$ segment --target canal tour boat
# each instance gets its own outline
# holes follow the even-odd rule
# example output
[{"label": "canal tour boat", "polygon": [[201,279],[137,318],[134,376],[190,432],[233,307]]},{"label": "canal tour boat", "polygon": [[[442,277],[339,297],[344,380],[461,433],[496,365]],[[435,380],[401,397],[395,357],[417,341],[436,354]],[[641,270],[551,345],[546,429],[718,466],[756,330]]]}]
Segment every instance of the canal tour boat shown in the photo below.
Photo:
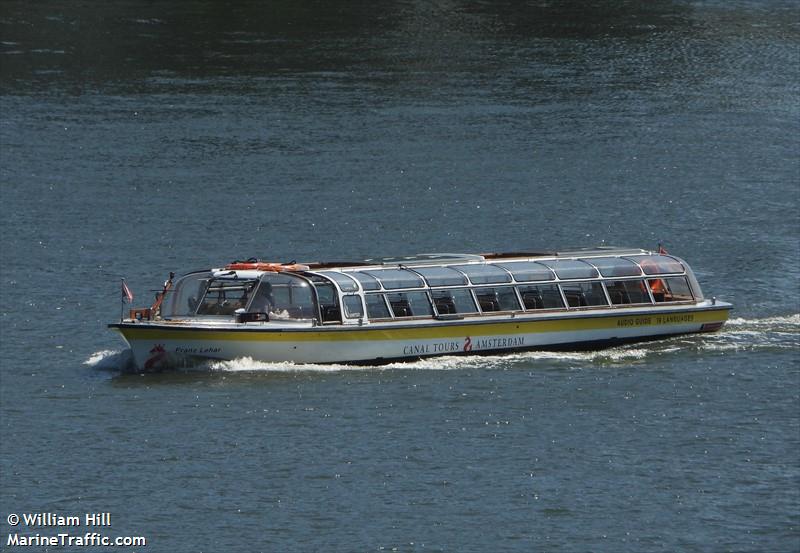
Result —
[{"label": "canal tour boat", "polygon": [[[263,362],[376,364],[441,355],[492,353],[545,349],[589,349],[680,334],[715,331],[723,327],[732,305],[705,297],[688,263],[663,251],[603,247],[578,251],[474,254],[427,254],[352,262],[274,263],[251,259],[168,279],[151,308],[130,309],[129,317],[108,326],[120,332],[130,346],[138,369],[147,370],[196,364],[203,361],[248,358]],[[123,296],[133,297],[123,280]]]}]

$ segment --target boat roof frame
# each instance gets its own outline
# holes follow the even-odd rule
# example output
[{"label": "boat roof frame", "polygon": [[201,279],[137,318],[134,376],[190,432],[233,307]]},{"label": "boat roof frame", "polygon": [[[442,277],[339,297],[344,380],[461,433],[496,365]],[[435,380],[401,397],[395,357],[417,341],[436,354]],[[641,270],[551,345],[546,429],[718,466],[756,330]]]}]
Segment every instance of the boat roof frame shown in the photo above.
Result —
[{"label": "boat roof frame", "polygon": [[[513,257],[519,262],[538,262],[550,260],[579,260],[586,263],[595,270],[596,275],[570,278],[559,276],[554,268],[542,263],[552,274],[552,278],[541,280],[519,281],[513,272],[502,265],[512,263],[508,257],[496,260],[502,262],[494,264],[494,259],[474,260],[469,263],[459,263],[460,259],[452,257],[453,263],[445,262],[435,263],[438,266],[455,270],[466,276],[467,283],[455,285],[431,285],[426,277],[413,269],[428,267],[432,264],[387,265],[383,266],[379,265],[335,268],[325,268],[326,271],[334,271],[349,276],[358,282],[359,290],[355,292],[342,290],[342,294],[359,293],[400,292],[404,291],[483,286],[495,286],[525,284],[539,284],[559,282],[602,281],[609,279],[636,279],[686,275],[690,270],[683,260],[670,255],[639,249],[596,249],[586,250],[587,256],[580,252],[569,252],[569,257],[550,256],[535,258],[525,258]],[[491,265],[510,275],[510,280],[501,282],[475,283],[469,275],[454,265]],[[413,287],[387,288],[379,277],[371,273],[387,269],[406,270],[418,276],[422,282],[421,286]],[[677,261],[684,269],[680,272],[669,272],[650,274],[645,271],[637,261],[630,259],[630,256],[663,256]],[[636,265],[642,272],[638,275],[622,275],[610,276],[605,274],[600,267],[591,264],[591,258],[609,258],[616,257]],[[352,274],[364,271],[379,283],[380,289],[365,289],[360,280]],[[309,273],[318,274],[314,268]]]},{"label": "boat roof frame", "polygon": [[643,255],[656,253],[649,250],[638,248],[629,248],[614,246],[598,246],[583,248],[569,248],[562,250],[548,250],[538,249],[526,251],[496,252],[489,252],[477,254],[449,252],[430,252],[411,255],[368,258],[361,260],[329,261],[304,262],[312,270],[318,269],[368,267],[398,267],[474,263],[478,263],[492,260],[509,259],[530,260],[552,258],[566,258],[635,255]]}]

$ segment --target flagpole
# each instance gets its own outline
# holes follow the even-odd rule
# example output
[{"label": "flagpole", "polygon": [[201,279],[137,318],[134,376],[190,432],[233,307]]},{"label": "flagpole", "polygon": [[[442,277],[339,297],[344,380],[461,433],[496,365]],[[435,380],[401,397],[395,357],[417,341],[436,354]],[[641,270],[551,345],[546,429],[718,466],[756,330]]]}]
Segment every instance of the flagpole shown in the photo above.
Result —
[{"label": "flagpole", "polygon": [[[123,320],[124,306],[124,298],[122,293],[120,291],[120,324]],[[125,280],[123,277],[121,280],[121,286],[120,290],[122,290],[124,286],[124,282]]]}]

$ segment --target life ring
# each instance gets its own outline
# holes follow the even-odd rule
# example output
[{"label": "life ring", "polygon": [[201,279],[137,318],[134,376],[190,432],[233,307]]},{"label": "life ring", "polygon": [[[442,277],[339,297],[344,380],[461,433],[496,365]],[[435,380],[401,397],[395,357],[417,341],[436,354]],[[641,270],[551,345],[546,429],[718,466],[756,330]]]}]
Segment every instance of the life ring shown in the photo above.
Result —
[{"label": "life ring", "polygon": [[307,265],[299,264],[295,263],[295,264],[286,265],[282,265],[282,270],[289,271],[306,271],[310,269],[311,268]]},{"label": "life ring", "polygon": [[309,269],[308,265],[296,264],[288,264],[261,262],[251,262],[236,262],[230,263],[224,268],[227,270],[255,270],[276,272],[293,271],[304,271]]}]

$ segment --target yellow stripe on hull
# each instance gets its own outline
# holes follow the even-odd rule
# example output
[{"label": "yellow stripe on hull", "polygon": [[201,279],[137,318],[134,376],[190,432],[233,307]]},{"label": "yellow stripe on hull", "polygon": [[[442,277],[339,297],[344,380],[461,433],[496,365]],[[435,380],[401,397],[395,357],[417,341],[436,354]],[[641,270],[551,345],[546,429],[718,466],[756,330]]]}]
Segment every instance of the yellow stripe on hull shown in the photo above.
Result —
[{"label": "yellow stripe on hull", "polygon": [[339,326],[292,329],[274,329],[269,322],[262,326],[250,324],[231,330],[215,328],[206,330],[185,326],[181,323],[134,323],[114,325],[131,345],[136,361],[140,368],[152,368],[154,356],[165,359],[177,356],[196,358],[225,359],[248,356],[261,361],[287,361],[320,363],[412,358],[428,355],[499,349],[521,349],[597,341],[642,339],[667,334],[697,332],[709,328],[718,328],[728,317],[728,307],[691,309],[621,315],[613,314],[572,315],[555,318],[524,320],[520,318],[498,322],[463,321],[442,323],[426,321],[415,327],[393,328],[389,325],[376,328],[377,324],[367,326],[343,328]]},{"label": "yellow stripe on hull", "polygon": [[583,318],[574,317],[559,319],[524,321],[449,324],[445,326],[430,325],[411,328],[380,328],[360,327],[349,329],[331,327],[326,330],[307,330],[271,329],[265,324],[263,330],[252,326],[235,330],[197,330],[175,325],[160,325],[156,328],[128,326],[119,329],[126,338],[137,340],[157,340],[170,339],[216,341],[287,341],[291,342],[390,340],[453,338],[471,334],[490,336],[523,333],[573,331],[679,324],[724,322],[728,317],[728,309],[704,311],[620,316],[587,317]]}]

